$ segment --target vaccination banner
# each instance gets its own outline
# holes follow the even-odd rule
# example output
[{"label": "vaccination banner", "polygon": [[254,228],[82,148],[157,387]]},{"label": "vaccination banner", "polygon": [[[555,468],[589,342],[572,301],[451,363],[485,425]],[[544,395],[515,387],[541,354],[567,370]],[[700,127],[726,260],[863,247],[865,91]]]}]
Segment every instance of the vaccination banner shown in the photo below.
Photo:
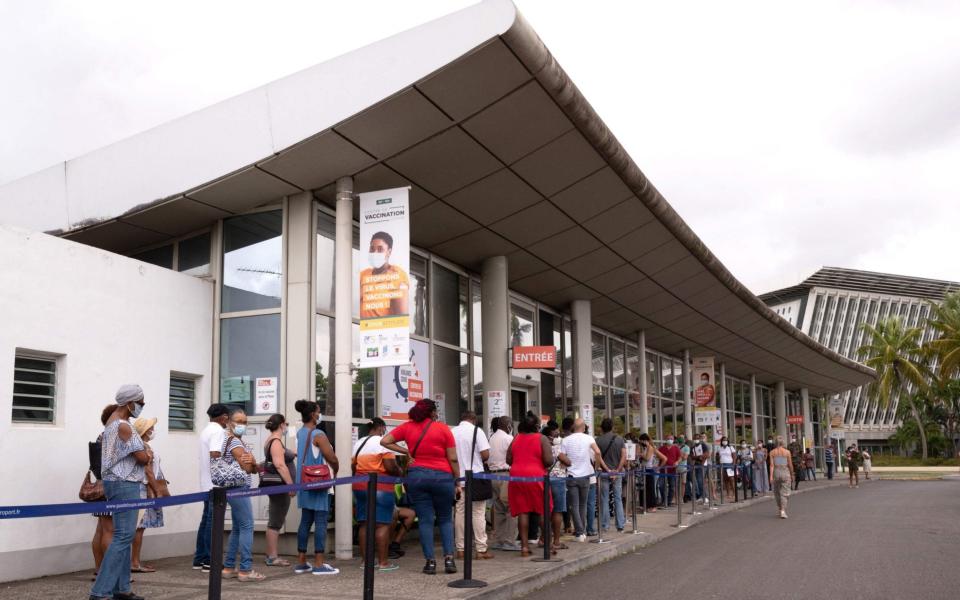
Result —
[{"label": "vaccination banner", "polygon": [[407,413],[416,401],[430,397],[429,390],[429,349],[427,343],[417,340],[411,340],[407,364],[381,368],[379,380],[381,407],[381,417],[390,420],[406,421],[408,417]]},{"label": "vaccination banner", "polygon": [[720,424],[720,412],[717,406],[715,380],[714,357],[692,357],[692,373],[694,390],[695,426],[716,426]]},{"label": "vaccination banner", "polygon": [[398,188],[360,194],[360,254],[363,265],[359,274],[360,330],[359,366],[363,368],[392,366],[409,364],[410,343],[409,334],[409,188]]},{"label": "vaccination banner", "polygon": [[845,427],[844,420],[844,402],[841,396],[832,396],[828,402],[828,413],[830,432],[830,437],[836,439],[842,439]]}]

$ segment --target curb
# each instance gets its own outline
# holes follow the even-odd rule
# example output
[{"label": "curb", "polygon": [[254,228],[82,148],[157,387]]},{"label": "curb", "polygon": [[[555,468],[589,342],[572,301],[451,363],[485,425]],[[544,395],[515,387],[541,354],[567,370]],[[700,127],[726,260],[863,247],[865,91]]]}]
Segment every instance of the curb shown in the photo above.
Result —
[{"label": "curb", "polygon": [[[681,528],[671,525],[669,530],[664,532],[627,535],[605,547],[601,545],[601,551],[560,563],[535,573],[521,575],[462,596],[462,598],[473,600],[511,600],[558,582],[564,578],[608,561],[650,546],[709,520],[765,502],[772,502],[775,498],[771,495],[741,501],[733,504],[724,504],[720,511],[706,511],[694,521]],[[791,496],[837,487],[846,487],[839,483],[817,487],[792,491]]]}]

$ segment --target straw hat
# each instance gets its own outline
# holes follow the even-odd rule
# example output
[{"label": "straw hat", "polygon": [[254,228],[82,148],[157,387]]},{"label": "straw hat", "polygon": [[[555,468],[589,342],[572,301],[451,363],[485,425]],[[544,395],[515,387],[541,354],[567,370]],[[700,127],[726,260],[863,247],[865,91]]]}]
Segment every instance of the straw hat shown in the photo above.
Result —
[{"label": "straw hat", "polygon": [[145,418],[141,417],[136,419],[134,423],[134,427],[137,431],[138,435],[142,437],[146,431],[155,426],[158,421],[158,418]]}]

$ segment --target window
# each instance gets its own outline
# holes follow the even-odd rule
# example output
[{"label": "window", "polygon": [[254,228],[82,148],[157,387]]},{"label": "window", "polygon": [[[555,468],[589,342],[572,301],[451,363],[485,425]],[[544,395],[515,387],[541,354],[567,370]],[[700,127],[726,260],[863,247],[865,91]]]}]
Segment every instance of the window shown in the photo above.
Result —
[{"label": "window", "polygon": [[511,346],[530,346],[534,344],[534,325],[533,320],[534,316],[532,311],[525,307],[511,304],[511,319],[510,324]]},{"label": "window", "polygon": [[194,431],[195,404],[196,392],[194,379],[170,374],[169,391],[168,426],[170,431]]},{"label": "window", "polygon": [[428,320],[427,267],[427,259],[411,252],[410,257],[410,287],[409,294],[410,302],[409,306],[410,314],[410,333],[425,337],[429,335],[427,324]]},{"label": "window", "polygon": [[439,341],[464,348],[468,348],[468,308],[467,303],[468,279],[434,262],[433,268],[434,322],[434,337]]},{"label": "window", "polygon": [[282,210],[258,213],[226,219],[223,225],[223,270],[222,313],[279,308],[281,304],[282,272],[283,253],[282,246]]},{"label": "window", "polygon": [[178,242],[178,249],[177,268],[179,272],[198,277],[210,276],[210,253],[211,241],[209,232]]},{"label": "window", "polygon": [[169,269],[173,269],[173,264],[174,252],[173,245],[166,245],[161,247],[145,251],[131,256],[131,258],[157,266]]},{"label": "window", "polygon": [[12,415],[13,422],[37,423],[54,423],[56,406],[57,366],[55,358],[44,358],[18,354],[15,356],[13,390]]},{"label": "window", "polygon": [[260,414],[271,414],[276,411],[267,411],[257,410],[254,394],[255,385],[258,379],[267,378],[276,378],[277,383],[275,391],[278,398],[283,397],[279,385],[280,363],[280,313],[247,317],[223,319],[221,323],[220,366],[220,402],[241,406],[249,415]]},{"label": "window", "polygon": [[592,359],[591,363],[592,381],[594,384],[607,385],[606,342],[605,336],[596,332],[592,332],[591,337],[591,351]]}]

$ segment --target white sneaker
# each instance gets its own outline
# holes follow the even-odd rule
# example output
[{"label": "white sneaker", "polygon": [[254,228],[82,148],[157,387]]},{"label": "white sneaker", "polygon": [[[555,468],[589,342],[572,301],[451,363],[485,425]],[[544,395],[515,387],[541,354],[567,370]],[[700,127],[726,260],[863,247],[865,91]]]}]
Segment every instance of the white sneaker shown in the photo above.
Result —
[{"label": "white sneaker", "polygon": [[575,538],[577,542],[586,542],[586,536],[585,534],[581,534]]},{"label": "white sneaker", "polygon": [[786,512],[781,510],[779,514],[780,518],[782,519],[786,519],[787,517]]}]

